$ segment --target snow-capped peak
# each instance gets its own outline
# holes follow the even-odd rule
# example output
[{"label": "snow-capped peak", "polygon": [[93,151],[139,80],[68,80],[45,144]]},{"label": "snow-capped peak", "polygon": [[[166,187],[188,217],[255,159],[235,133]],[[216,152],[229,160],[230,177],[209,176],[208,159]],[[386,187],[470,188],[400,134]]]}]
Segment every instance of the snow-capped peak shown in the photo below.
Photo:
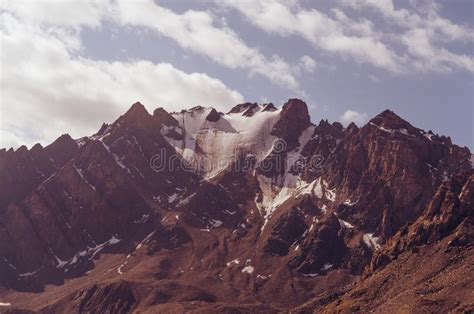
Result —
[{"label": "snow-capped peak", "polygon": [[[218,173],[242,154],[252,154],[258,158],[267,154],[276,138],[270,133],[279,118],[281,110],[264,110],[268,105],[252,104],[237,106],[227,114],[219,113],[220,117],[216,120],[214,108],[196,107],[189,110],[171,114],[178,122],[180,127],[184,132],[184,140],[178,140],[165,137],[181,156],[195,165],[199,164],[199,158],[205,156],[207,162],[212,164],[204,170],[210,177]],[[213,119],[208,119],[209,115],[214,115]]]}]

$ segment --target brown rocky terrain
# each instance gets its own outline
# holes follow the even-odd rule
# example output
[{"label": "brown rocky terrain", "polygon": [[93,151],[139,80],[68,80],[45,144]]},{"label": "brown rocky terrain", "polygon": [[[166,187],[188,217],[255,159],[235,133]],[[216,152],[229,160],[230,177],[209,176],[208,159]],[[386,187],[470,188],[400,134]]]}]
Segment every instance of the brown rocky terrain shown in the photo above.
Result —
[{"label": "brown rocky terrain", "polygon": [[200,106],[172,114],[159,107],[151,114],[138,102],[112,124],[104,124],[96,134],[76,140],[65,134],[49,146],[0,150],[0,311],[15,313],[38,312],[42,313],[271,312],[469,312],[474,310],[473,204],[474,180],[469,149],[454,145],[449,138],[418,129],[391,111],[384,111],[360,128],[353,123],[346,127],[323,120],[317,126],[311,123],[306,104],[299,99],[291,99],[279,109],[272,104],[241,103],[227,113]]}]

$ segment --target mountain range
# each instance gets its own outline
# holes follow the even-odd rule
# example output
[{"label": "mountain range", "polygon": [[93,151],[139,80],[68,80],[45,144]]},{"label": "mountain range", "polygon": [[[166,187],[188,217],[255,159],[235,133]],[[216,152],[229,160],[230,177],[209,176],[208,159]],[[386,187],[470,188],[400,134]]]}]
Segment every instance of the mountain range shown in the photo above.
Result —
[{"label": "mountain range", "polygon": [[361,127],[323,120],[312,124],[306,103],[298,99],[290,99],[280,107],[270,104],[245,103],[234,106],[227,114],[202,106],[171,113],[160,107],[149,113],[139,101],[114,122],[102,125],[96,134],[76,140],[65,134],[46,147],[40,145],[0,151],[0,312],[19,313],[86,313],[229,312],[235,313],[312,312],[474,312],[474,183],[473,158],[468,148],[455,145],[450,138],[417,128],[390,110],[383,111]]}]

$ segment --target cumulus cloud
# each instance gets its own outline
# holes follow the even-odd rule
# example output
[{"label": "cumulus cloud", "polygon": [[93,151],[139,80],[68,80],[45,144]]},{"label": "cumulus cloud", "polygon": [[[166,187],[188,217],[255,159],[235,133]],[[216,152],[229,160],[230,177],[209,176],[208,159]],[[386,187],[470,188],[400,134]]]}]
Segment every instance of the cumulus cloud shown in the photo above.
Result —
[{"label": "cumulus cloud", "polygon": [[135,26],[146,27],[176,41],[182,48],[187,49],[207,57],[219,64],[234,69],[242,69],[254,74],[260,75],[281,86],[287,87],[294,91],[298,90],[299,85],[293,74],[292,67],[280,57],[275,54],[269,59],[256,49],[248,46],[235,32],[225,25],[218,25],[212,14],[205,11],[195,11],[191,10],[178,14],[166,8],[160,6],[151,0],[130,1],[126,0],[118,0],[115,18],[118,23]]},{"label": "cumulus cloud", "polygon": [[353,122],[360,126],[364,125],[368,120],[368,116],[366,113],[362,113],[352,110],[346,110],[340,117],[340,121],[345,125],[347,125]]},{"label": "cumulus cloud", "polygon": [[440,15],[441,5],[433,1],[410,1],[412,10],[401,8],[396,9],[392,0],[361,0],[356,2],[348,0],[342,0],[344,4],[358,11],[368,8],[380,14],[392,25],[386,33],[386,38],[394,38],[396,43],[403,45],[408,55],[404,60],[408,70],[412,71],[427,72],[431,71],[444,72],[455,70],[467,70],[474,73],[474,60],[471,56],[449,50],[449,44],[458,43],[470,43],[474,38],[474,29],[454,23]]},{"label": "cumulus cloud", "polygon": [[110,2],[107,0],[94,0],[72,1],[39,1],[17,0],[15,1],[4,1],[0,2],[0,10],[9,12],[24,22],[32,25],[61,26],[70,28],[77,30],[85,26],[93,28],[100,26],[101,20],[104,16],[110,7]]},{"label": "cumulus cloud", "polygon": [[156,32],[173,40],[183,48],[206,57],[220,65],[233,69],[241,69],[252,75],[256,74],[266,78],[274,83],[294,91],[300,91],[298,82],[295,77],[292,65],[276,54],[268,57],[263,54],[257,49],[249,46],[233,30],[228,27],[223,19],[216,17],[208,11],[189,10],[179,14],[156,3],[152,0],[139,0],[135,1],[121,0],[92,0],[65,2],[40,1],[32,3],[28,1],[19,0],[12,2],[4,2],[0,4],[0,8],[20,17],[25,22],[53,26],[68,27],[76,31],[85,26],[90,28],[99,27],[103,21],[110,21],[122,26],[128,26],[144,28]]},{"label": "cumulus cloud", "polygon": [[[395,7],[392,0],[340,0],[341,7],[333,8],[326,13],[316,9],[305,9],[296,1],[267,0],[250,2],[242,1],[216,1],[219,5],[235,9],[245,16],[249,22],[269,33],[284,36],[298,36],[309,42],[318,50],[335,53],[345,59],[350,59],[361,64],[367,64],[397,74],[407,74],[415,72],[462,70],[474,71],[474,60],[471,56],[449,50],[449,45],[456,42],[467,43],[474,39],[474,32],[471,28],[453,23],[439,14],[440,6],[432,1],[411,1],[411,10]],[[381,15],[374,17],[374,13]],[[342,9],[349,8],[348,12]]]},{"label": "cumulus cloud", "polygon": [[372,25],[366,20],[359,21],[349,18],[340,11],[333,11],[334,17],[314,9],[309,10],[301,8],[296,2],[269,0],[265,1],[244,2],[240,1],[217,1],[218,4],[236,9],[240,12],[253,24],[270,33],[285,36],[293,35],[302,37],[318,49],[339,54],[344,57],[349,57],[359,63],[366,63],[394,72],[399,72],[398,56],[388,48],[383,43],[373,36],[367,36],[373,34]]},{"label": "cumulus cloud", "polygon": [[300,58],[299,68],[306,72],[311,73],[315,71],[317,67],[317,62],[312,58],[306,55],[305,55]]},{"label": "cumulus cloud", "polygon": [[125,62],[98,61],[82,57],[77,54],[82,48],[79,33],[61,29],[46,27],[42,24],[24,22],[19,17],[4,11],[1,15],[0,29],[3,46],[1,54],[2,74],[0,81],[2,93],[0,136],[0,147],[16,146],[21,143],[31,145],[37,142],[47,144],[62,133],[67,132],[76,137],[90,134],[97,130],[101,122],[110,121],[122,113],[134,102],[139,100],[151,110],[158,106],[162,106],[169,110],[175,110],[194,105],[208,105],[223,110],[229,106],[243,101],[242,94],[229,88],[219,80],[202,73],[186,73],[166,63],[154,63],[143,60],[136,60]]}]

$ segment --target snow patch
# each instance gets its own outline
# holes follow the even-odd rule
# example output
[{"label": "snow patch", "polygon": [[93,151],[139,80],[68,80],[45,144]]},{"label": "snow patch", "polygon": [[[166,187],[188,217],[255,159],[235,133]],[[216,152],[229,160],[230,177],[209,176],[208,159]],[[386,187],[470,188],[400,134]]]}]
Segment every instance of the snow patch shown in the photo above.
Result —
[{"label": "snow patch", "polygon": [[324,265],[321,269],[321,271],[325,271],[330,270],[333,266],[334,265],[328,263]]},{"label": "snow patch", "polygon": [[60,258],[55,255],[54,256],[55,258],[58,263],[59,264],[55,267],[57,268],[61,268],[68,264],[68,261],[64,261],[60,259]]},{"label": "snow patch", "polygon": [[306,274],[301,274],[305,277],[309,277],[313,278],[318,276],[318,273],[308,273]]},{"label": "snow patch", "polygon": [[125,170],[132,176],[133,176],[128,167],[127,167],[123,164],[121,160],[116,154],[112,152],[108,146],[103,142],[102,138],[98,140],[103,144],[103,145],[106,150],[110,153],[116,162],[121,168]]},{"label": "snow patch", "polygon": [[324,215],[325,214],[327,213],[327,205],[323,204],[321,208],[321,209]]},{"label": "snow patch", "polygon": [[394,132],[395,134],[395,130],[391,129],[384,128],[383,126],[379,126],[372,122],[370,122],[370,125],[372,125],[385,132],[393,134]]},{"label": "snow patch", "polygon": [[[201,107],[182,112],[170,114],[178,121],[180,127],[184,130],[184,140],[175,140],[165,136],[165,138],[185,160],[189,161],[194,165],[199,165],[199,156],[206,156],[206,161],[210,161],[211,167],[204,169],[206,173],[206,178],[210,178],[216,175],[228,166],[235,158],[239,153],[244,152],[256,156],[258,162],[262,159],[271,147],[275,139],[271,134],[273,127],[279,118],[280,110],[271,112],[267,111],[263,112],[259,107],[252,117],[243,116],[242,113],[233,113],[220,115],[219,120],[214,122],[205,120],[213,108],[203,108]],[[163,134],[168,130],[162,130]],[[196,148],[199,147],[202,153]]]},{"label": "snow patch", "polygon": [[373,233],[367,233],[363,235],[363,242],[370,248],[375,250],[379,250],[381,247],[379,243],[378,244],[379,237],[375,237],[374,238]]},{"label": "snow patch", "polygon": [[211,226],[211,227],[216,228],[220,227],[223,223],[222,221],[213,219],[210,219],[209,222]]},{"label": "snow patch", "polygon": [[404,128],[403,128],[399,130],[399,132],[405,135],[409,135],[408,130]]},{"label": "snow patch", "polygon": [[323,197],[321,181],[321,178],[319,178],[317,182],[317,184],[314,191],[315,191],[315,193],[316,197],[321,198]]},{"label": "snow patch", "polygon": [[347,199],[344,203],[344,205],[352,206],[358,203],[356,202],[358,201],[352,201],[349,199]]},{"label": "snow patch", "polygon": [[257,274],[256,278],[257,276],[257,279],[267,280],[266,279],[272,276],[270,275],[266,276],[266,275]]},{"label": "snow patch", "polygon": [[127,263],[129,261],[126,261],[120,265],[117,269],[117,273],[120,275],[121,275],[123,274],[122,269]]},{"label": "snow patch", "polygon": [[179,194],[177,193],[175,193],[169,196],[168,197],[168,203],[170,204],[174,202],[178,196]]},{"label": "snow patch", "polygon": [[237,257],[237,259],[235,259],[231,261],[226,263],[227,267],[229,267],[233,265],[233,264],[237,265],[241,262],[240,261]]},{"label": "snow patch", "polygon": [[327,182],[323,180],[323,184],[325,189],[325,196],[329,201],[334,202],[336,198],[336,193],[334,189],[332,190],[328,188],[328,184]]},{"label": "snow patch", "polygon": [[56,172],[52,174],[47,178],[39,185],[37,189],[39,189],[45,184],[51,180],[56,174]]},{"label": "snow patch", "polygon": [[[412,136],[414,135],[409,134],[408,129],[404,128],[398,129],[388,129],[382,126],[377,125],[372,122],[369,124],[372,125],[383,131],[391,134],[398,133],[408,136],[414,137]],[[424,136],[430,140],[432,140],[432,135],[428,133],[423,133]]]},{"label": "snow patch", "polygon": [[78,167],[77,167],[75,163],[73,163],[73,166],[76,171],[83,181],[88,185],[95,191],[96,191],[96,187],[91,184],[86,178],[84,173],[83,170]]},{"label": "snow patch", "polygon": [[10,268],[16,271],[17,269],[14,265],[9,262],[5,257],[3,257],[1,258],[5,261],[4,262],[8,264]]},{"label": "snow patch", "polygon": [[428,140],[433,141],[433,136],[435,135],[428,133],[424,133],[423,131],[423,136],[428,139]]},{"label": "snow patch", "polygon": [[28,272],[19,274],[19,277],[23,278],[27,278],[33,276],[37,273],[37,270],[36,270],[32,272]]},{"label": "snow patch", "polygon": [[186,198],[180,201],[176,206],[182,206],[188,204],[192,198],[196,195],[196,192],[193,193]]},{"label": "snow patch", "polygon": [[88,137],[87,139],[87,137],[83,137],[83,138],[76,139],[75,141],[79,148],[83,147],[87,142]]},{"label": "snow patch", "polygon": [[445,170],[443,173],[443,182],[448,181],[449,181],[450,177],[447,171]]},{"label": "snow patch", "polygon": [[252,274],[254,271],[254,267],[249,265],[245,267],[244,267],[241,272],[244,273]]},{"label": "snow patch", "polygon": [[[154,235],[156,231],[154,231],[149,234],[136,246],[135,251],[140,249],[146,241],[147,241]],[[128,259],[128,256],[127,257]]]},{"label": "snow patch", "polygon": [[139,150],[143,155],[143,151],[142,147],[135,136],[132,136],[132,138],[135,144],[139,149]]},{"label": "snow patch", "polygon": [[338,219],[338,220],[340,224],[341,228],[346,228],[350,229],[354,228],[354,226],[348,222],[341,219]]},{"label": "snow patch", "polygon": [[87,247],[87,249],[79,252],[71,258],[67,260],[62,260],[54,254],[57,263],[56,268],[63,268],[66,266],[70,266],[78,262],[80,257],[86,256],[87,255],[91,255],[90,260],[92,260],[95,256],[98,253],[103,249],[108,246],[119,243],[121,240],[114,236],[112,236],[110,240],[103,242],[105,243],[98,244],[94,247]]},{"label": "snow patch", "polygon": [[314,195],[320,198],[322,197],[321,184],[321,178],[317,178],[319,179],[314,180],[308,184],[307,185],[303,185],[299,190],[297,190],[300,195]]}]

